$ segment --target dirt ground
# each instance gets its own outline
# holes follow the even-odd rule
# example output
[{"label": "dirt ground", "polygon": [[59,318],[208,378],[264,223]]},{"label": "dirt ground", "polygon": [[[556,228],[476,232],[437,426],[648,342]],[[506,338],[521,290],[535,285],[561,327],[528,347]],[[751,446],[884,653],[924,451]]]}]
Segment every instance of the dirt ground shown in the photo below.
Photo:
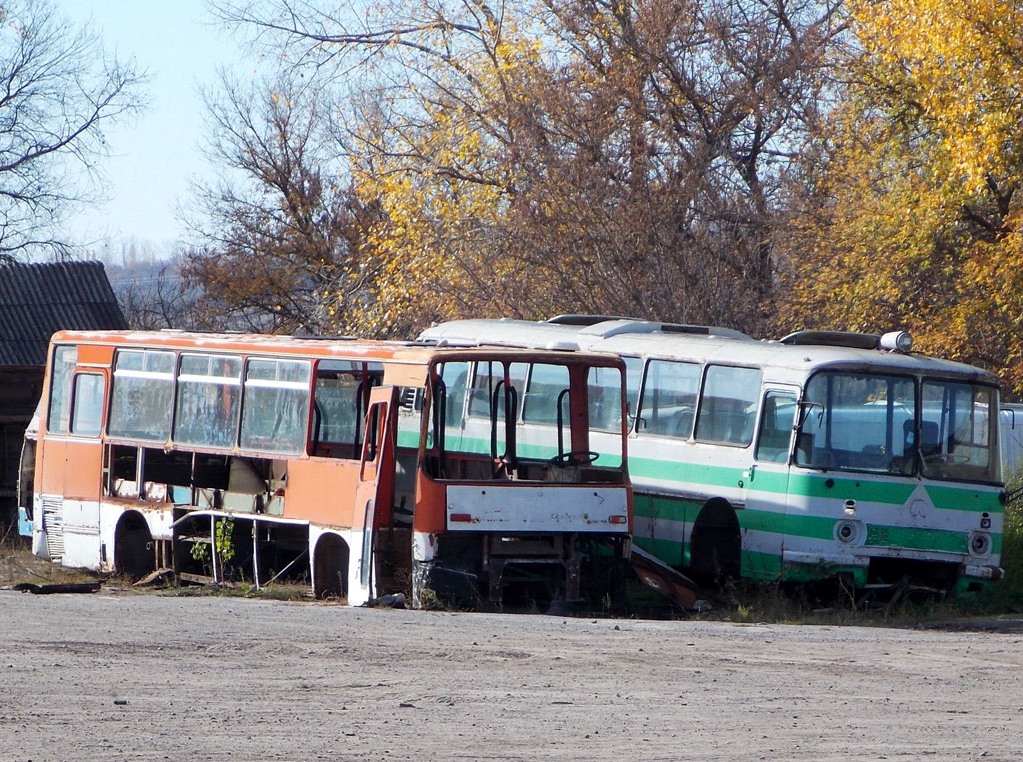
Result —
[{"label": "dirt ground", "polygon": [[[828,626],[738,625],[725,622],[625,620],[350,608],[333,604],[136,593],[108,583],[99,593],[40,595],[0,589],[0,761],[7,762],[66,760],[787,760],[904,759],[1017,760],[1023,751],[1023,622],[1000,622],[996,631],[930,630]],[[9,556],[0,577],[21,572]]]}]

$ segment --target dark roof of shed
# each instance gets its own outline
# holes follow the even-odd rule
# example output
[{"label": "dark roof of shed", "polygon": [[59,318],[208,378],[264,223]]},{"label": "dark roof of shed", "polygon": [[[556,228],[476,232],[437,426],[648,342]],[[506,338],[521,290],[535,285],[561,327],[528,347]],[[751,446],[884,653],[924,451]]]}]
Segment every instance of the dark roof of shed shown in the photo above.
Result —
[{"label": "dark roof of shed", "polygon": [[45,365],[48,341],[55,331],[64,329],[99,330],[114,330],[128,328],[101,262],[66,262],[68,263],[0,264],[0,365]]}]

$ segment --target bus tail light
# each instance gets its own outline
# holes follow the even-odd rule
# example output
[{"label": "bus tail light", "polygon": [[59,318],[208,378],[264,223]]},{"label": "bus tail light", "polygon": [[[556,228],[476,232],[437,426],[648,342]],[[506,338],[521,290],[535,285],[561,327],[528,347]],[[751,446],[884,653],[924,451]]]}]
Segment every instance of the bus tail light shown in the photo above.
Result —
[{"label": "bus tail light", "polygon": [[609,523],[613,525],[622,525],[627,524],[628,520],[626,515],[613,515],[609,517]]},{"label": "bus tail light", "polygon": [[468,513],[453,513],[449,515],[449,521],[452,523],[476,523],[472,515]]}]

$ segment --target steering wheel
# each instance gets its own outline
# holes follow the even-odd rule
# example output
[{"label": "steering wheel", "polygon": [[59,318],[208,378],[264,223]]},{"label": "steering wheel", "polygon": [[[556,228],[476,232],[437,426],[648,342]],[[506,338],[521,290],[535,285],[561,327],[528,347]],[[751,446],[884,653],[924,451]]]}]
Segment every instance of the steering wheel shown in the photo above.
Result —
[{"label": "steering wheel", "polygon": [[599,458],[599,453],[592,451],[569,451],[558,455],[550,459],[549,463],[554,466],[561,467],[589,465]]}]

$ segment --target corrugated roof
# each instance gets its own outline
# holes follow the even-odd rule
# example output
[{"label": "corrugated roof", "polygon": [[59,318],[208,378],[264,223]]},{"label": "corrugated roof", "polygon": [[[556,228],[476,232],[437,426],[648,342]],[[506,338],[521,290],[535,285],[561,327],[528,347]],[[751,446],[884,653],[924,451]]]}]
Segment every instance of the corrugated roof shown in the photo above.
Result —
[{"label": "corrugated roof", "polygon": [[127,325],[101,262],[66,262],[68,263],[0,264],[0,365],[44,365],[50,336],[60,329],[101,330],[126,329]]}]

